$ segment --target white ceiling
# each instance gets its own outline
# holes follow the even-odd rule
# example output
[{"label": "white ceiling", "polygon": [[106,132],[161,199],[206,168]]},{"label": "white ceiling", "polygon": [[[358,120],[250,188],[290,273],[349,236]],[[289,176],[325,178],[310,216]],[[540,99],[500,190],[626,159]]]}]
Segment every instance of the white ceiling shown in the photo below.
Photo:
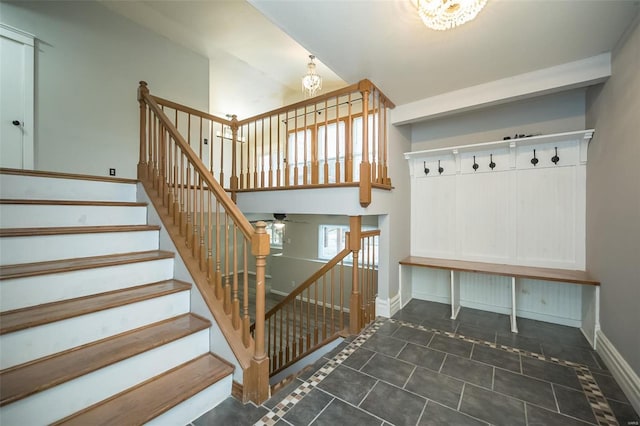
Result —
[{"label": "white ceiling", "polygon": [[308,53],[314,53],[319,59],[318,73],[324,77],[324,92],[368,77],[397,105],[455,90],[597,55],[611,50],[638,13],[640,1],[632,0],[491,0],[475,20],[454,30],[442,32],[428,29],[422,24],[410,0],[266,0],[194,1],[141,1],[119,2],[106,0],[107,6],[143,25],[216,61],[232,61],[241,77],[243,71],[253,80],[263,79],[262,84],[283,92],[282,99],[289,101],[300,95],[300,78],[305,71]]}]

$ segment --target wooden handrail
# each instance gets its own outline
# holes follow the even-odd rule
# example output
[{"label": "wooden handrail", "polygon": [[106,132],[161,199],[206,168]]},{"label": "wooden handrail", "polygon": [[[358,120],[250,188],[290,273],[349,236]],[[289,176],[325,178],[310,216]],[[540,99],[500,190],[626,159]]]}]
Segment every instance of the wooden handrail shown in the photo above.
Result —
[{"label": "wooden handrail", "polygon": [[[171,135],[180,146],[182,150],[205,181],[207,185],[216,195],[223,205],[225,211],[229,212],[244,234],[246,238],[251,238],[255,231],[251,224],[217,181],[213,177],[193,150],[159,106],[154,97],[150,95],[148,91],[139,90],[139,99],[144,101],[160,119]],[[146,82],[141,82],[142,85],[146,86]]]},{"label": "wooden handrail", "polygon": [[[264,222],[259,222],[253,227],[204,164],[190,145],[192,127],[191,116],[196,111],[165,100],[162,107],[149,92],[145,82],[141,82],[138,91],[138,99],[140,106],[140,161],[138,167],[138,175],[187,268],[220,328],[243,371],[243,401],[263,402],[269,395],[268,371],[269,362],[264,345],[265,273],[266,259],[269,252],[269,239]],[[255,339],[251,338],[248,301],[249,285],[247,270],[248,246],[256,260],[256,316]],[[189,116],[186,125],[189,140],[185,139],[178,128],[178,109],[175,110],[175,124],[165,115],[164,107],[179,108]],[[197,113],[199,117],[212,118],[206,113]],[[244,273],[241,272],[239,262],[243,262]],[[202,135],[203,121],[198,132]]]},{"label": "wooden handrail", "polygon": [[308,286],[312,284],[332,269],[351,253],[350,249],[343,249],[343,250],[326,263],[321,268],[299,285],[276,305],[265,314],[265,318],[268,318],[281,308],[299,295],[308,288]]},{"label": "wooden handrail", "polygon": [[165,106],[173,109],[182,111],[192,115],[218,122],[231,127],[232,125],[232,121],[219,117],[213,115],[206,112],[200,111],[182,104],[177,103],[169,100],[148,94],[159,105]]}]

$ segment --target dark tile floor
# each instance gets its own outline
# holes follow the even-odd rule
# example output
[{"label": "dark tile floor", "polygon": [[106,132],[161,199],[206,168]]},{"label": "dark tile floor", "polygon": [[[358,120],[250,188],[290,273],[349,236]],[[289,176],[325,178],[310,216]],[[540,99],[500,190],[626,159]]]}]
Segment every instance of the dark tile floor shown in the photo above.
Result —
[{"label": "dark tile floor", "polygon": [[[591,348],[578,329],[524,319],[518,319],[520,334],[510,333],[509,316],[463,308],[456,320],[449,320],[449,305],[413,300],[391,320],[380,319],[360,336],[343,342],[334,350],[323,357],[260,406],[244,405],[231,398],[193,422],[193,426],[266,424],[271,425],[437,425],[572,425],[619,424],[623,426],[638,424],[640,419],[599,357]],[[605,397],[597,396],[598,388]]]}]

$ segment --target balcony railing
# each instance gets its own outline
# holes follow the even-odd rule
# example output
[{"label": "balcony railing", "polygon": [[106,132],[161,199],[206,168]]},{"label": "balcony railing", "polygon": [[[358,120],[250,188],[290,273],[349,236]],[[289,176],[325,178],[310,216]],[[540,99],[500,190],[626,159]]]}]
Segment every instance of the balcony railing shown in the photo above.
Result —
[{"label": "balcony railing", "polygon": [[241,120],[232,115],[224,119],[158,97],[154,99],[212,174],[234,198],[238,192],[247,191],[336,186],[360,186],[360,203],[365,207],[371,202],[371,187],[391,189],[391,180],[388,171],[388,109],[393,108],[393,104],[371,81],[363,80],[358,83],[311,99]]}]

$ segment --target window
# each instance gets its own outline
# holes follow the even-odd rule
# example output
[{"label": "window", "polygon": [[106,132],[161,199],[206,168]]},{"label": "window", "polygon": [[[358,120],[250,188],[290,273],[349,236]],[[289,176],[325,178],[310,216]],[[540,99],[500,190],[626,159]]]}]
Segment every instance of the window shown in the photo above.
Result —
[{"label": "window", "polygon": [[[288,140],[287,166],[292,169],[290,179],[292,180],[294,185],[300,185],[304,183],[304,164],[311,165],[311,147],[312,133],[310,129],[289,133]],[[298,171],[297,181],[296,182],[293,170],[296,166]],[[308,167],[307,174],[307,182],[310,182],[310,167]]]},{"label": "window", "polygon": [[[318,259],[329,260],[333,258],[345,248],[346,240],[346,234],[351,228],[347,225],[319,225]],[[377,265],[379,257],[379,238],[375,236],[373,243],[373,263]],[[364,246],[360,252],[359,261],[362,262],[364,258],[369,260],[369,253],[370,247]],[[352,263],[351,254],[345,259],[345,263]],[[362,230],[373,230],[373,227],[363,227]]]},{"label": "window", "polygon": [[270,248],[283,249],[284,233],[284,227],[285,229],[284,223],[280,222],[269,222],[266,227],[266,231],[270,238]]},{"label": "window", "polygon": [[[326,126],[327,131],[325,133],[325,125],[319,125],[317,129],[318,152],[319,170],[319,176],[320,182],[325,182],[324,171],[325,171],[324,164],[328,163],[328,175],[327,179],[328,183],[336,183],[336,162],[344,163],[345,149],[345,120],[340,120],[336,125],[336,122],[330,123]],[[341,172],[340,181],[344,181],[344,166]],[[325,154],[325,141],[327,150]]]}]

